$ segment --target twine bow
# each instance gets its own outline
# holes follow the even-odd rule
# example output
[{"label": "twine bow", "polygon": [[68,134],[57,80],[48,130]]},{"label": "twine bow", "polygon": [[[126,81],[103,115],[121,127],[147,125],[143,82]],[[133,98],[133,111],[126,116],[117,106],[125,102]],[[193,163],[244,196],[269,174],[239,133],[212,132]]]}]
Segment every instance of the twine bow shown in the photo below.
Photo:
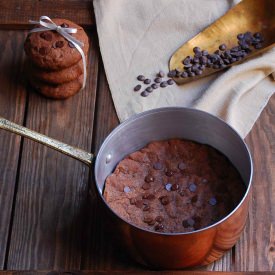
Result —
[{"label": "twine bow", "polygon": [[31,30],[30,33],[37,32],[52,30],[57,32],[61,35],[67,40],[72,43],[79,52],[81,55],[83,63],[83,67],[84,71],[83,76],[83,80],[82,89],[85,87],[87,75],[86,66],[86,61],[84,53],[82,49],[84,45],[83,43],[72,36],[70,34],[74,33],[78,33],[76,28],[69,28],[56,25],[48,16],[41,16],[39,20],[39,21],[28,20],[32,24],[39,24],[41,27],[36,28]]}]

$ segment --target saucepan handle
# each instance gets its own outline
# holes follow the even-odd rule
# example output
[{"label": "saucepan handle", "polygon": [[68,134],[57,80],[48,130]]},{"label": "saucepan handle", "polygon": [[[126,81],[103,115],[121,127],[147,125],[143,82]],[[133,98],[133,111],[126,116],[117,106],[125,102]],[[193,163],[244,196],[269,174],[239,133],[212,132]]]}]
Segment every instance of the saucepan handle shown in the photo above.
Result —
[{"label": "saucepan handle", "polygon": [[45,145],[69,156],[81,161],[82,162],[90,166],[91,166],[93,158],[94,158],[93,154],[90,153],[78,148],[69,145],[41,134],[24,127],[16,124],[6,119],[0,117],[0,129],[3,129],[8,131],[28,138],[37,142]]}]

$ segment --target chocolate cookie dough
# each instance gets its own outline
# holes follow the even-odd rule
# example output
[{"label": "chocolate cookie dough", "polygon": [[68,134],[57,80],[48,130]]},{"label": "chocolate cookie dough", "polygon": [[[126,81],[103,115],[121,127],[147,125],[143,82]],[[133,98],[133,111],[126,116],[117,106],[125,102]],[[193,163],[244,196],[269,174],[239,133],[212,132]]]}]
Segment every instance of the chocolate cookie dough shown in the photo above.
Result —
[{"label": "chocolate cookie dough", "polygon": [[194,231],[208,226],[220,220],[232,211],[241,200],[246,190],[245,186],[238,172],[226,157],[210,146],[184,140],[175,139],[173,140],[152,142],[142,149],[129,155],[118,164],[115,170],[106,180],[104,194],[104,198],[111,208],[122,218],[135,225],[148,230],[173,233]]}]

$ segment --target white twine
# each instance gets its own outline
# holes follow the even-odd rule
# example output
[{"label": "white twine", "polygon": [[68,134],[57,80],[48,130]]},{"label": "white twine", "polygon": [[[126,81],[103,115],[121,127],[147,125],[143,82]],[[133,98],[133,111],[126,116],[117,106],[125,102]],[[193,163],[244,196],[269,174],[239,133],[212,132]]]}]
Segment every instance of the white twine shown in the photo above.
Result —
[{"label": "white twine", "polygon": [[[32,24],[38,24],[43,27],[36,28],[31,30],[30,33],[37,32],[52,30],[56,31],[57,32],[74,45],[81,55],[83,63],[84,71],[83,76],[83,80],[82,89],[85,87],[87,75],[86,66],[86,61],[84,53],[82,49],[84,45],[82,42],[76,39],[69,34],[73,33],[77,33],[77,29],[75,28],[70,28],[62,27],[57,25],[47,16],[41,16],[39,20],[39,21],[28,20]],[[50,22],[45,22],[46,20]]]}]

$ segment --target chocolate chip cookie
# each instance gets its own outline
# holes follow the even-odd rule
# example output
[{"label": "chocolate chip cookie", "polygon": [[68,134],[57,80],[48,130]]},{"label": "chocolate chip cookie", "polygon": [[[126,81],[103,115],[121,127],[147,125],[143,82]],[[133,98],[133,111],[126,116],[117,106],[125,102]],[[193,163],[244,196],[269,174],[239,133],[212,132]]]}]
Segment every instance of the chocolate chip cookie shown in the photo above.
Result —
[{"label": "chocolate chip cookie", "polygon": [[144,148],[131,154],[119,162],[114,172],[106,178],[104,197],[109,206],[123,219],[139,227],[152,231],[172,233],[188,232],[204,228],[222,219],[234,209],[244,196],[246,188],[238,172],[226,157],[210,146],[184,140],[175,139],[173,140],[152,142]]},{"label": "chocolate chip cookie", "polygon": [[48,71],[40,68],[36,66],[30,62],[29,61],[27,65],[28,67],[28,73],[31,77],[41,81],[46,82],[50,84],[62,84],[74,80],[83,74],[83,65],[82,58],[80,61],[70,67],[56,71]]},{"label": "chocolate chip cookie", "polygon": [[[43,69],[56,70],[64,69],[73,65],[80,61],[81,57],[79,51],[75,48],[73,44],[65,39],[65,38],[55,31],[45,31],[39,32],[30,33],[25,41],[24,48],[27,55],[32,61],[35,64]],[[73,34],[69,34],[78,40],[84,43],[83,51],[86,56],[88,51],[89,45],[88,37],[82,27],[68,20],[64,19],[53,19],[54,22],[62,27],[69,27],[77,29],[77,33]]]},{"label": "chocolate chip cookie", "polygon": [[34,78],[30,78],[29,80],[31,85],[40,93],[47,97],[57,99],[65,99],[74,95],[81,89],[83,81],[83,75],[80,75],[79,77],[72,81],[57,85],[52,84],[52,85],[45,83]]}]

